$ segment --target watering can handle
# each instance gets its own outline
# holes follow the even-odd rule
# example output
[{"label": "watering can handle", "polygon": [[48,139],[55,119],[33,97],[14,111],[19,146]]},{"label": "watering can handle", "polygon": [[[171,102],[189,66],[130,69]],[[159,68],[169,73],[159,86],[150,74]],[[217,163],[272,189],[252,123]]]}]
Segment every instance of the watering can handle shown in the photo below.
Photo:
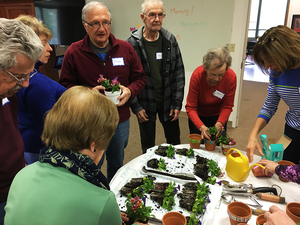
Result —
[{"label": "watering can handle", "polygon": [[231,148],[227,151],[226,158],[227,159],[229,155],[232,151],[236,151],[241,155],[243,154],[238,150],[235,148]]},{"label": "watering can handle", "polygon": [[254,166],[258,166],[261,167],[263,169],[264,169],[266,168],[262,165],[260,164],[252,164],[250,167],[250,171]]}]

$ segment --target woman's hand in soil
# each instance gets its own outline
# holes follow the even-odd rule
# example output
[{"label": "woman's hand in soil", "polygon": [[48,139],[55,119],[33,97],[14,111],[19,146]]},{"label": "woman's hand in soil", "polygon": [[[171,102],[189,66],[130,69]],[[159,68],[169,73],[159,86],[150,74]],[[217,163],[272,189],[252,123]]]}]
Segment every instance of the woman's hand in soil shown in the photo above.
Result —
[{"label": "woman's hand in soil", "polygon": [[210,140],[210,136],[211,136],[207,131],[209,128],[204,125],[203,124],[200,128],[201,135],[203,139],[205,139]]}]

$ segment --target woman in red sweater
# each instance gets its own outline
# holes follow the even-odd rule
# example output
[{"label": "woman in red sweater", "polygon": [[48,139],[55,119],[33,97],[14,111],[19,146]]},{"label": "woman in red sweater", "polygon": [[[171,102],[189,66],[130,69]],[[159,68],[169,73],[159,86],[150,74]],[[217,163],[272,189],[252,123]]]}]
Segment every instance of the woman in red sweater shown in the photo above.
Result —
[{"label": "woman in red sweater", "polygon": [[190,133],[196,133],[201,134],[203,138],[210,140],[210,135],[207,131],[209,127],[215,126],[220,130],[223,126],[226,132],[227,122],[234,105],[234,99],[236,87],[236,75],[232,69],[230,69],[232,58],[227,47],[219,47],[209,50],[203,58],[203,65],[198,67],[193,73],[190,80],[189,92],[187,98],[186,111],[189,118],[189,125]]}]

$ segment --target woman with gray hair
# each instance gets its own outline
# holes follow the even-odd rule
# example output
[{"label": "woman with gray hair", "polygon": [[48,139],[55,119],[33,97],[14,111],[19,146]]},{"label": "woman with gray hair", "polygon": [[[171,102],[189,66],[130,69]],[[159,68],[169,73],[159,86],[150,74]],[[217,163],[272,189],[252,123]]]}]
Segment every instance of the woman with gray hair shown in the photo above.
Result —
[{"label": "woman with gray hair", "polygon": [[222,127],[226,130],[227,122],[234,105],[234,99],[236,87],[236,75],[232,69],[230,69],[232,58],[227,47],[218,47],[209,50],[203,58],[203,65],[198,67],[193,73],[190,80],[190,84],[187,99],[186,109],[189,119],[189,125],[190,133],[196,133],[201,134],[202,138],[205,139],[210,140],[210,134],[206,131],[211,127],[216,126],[219,131]]}]

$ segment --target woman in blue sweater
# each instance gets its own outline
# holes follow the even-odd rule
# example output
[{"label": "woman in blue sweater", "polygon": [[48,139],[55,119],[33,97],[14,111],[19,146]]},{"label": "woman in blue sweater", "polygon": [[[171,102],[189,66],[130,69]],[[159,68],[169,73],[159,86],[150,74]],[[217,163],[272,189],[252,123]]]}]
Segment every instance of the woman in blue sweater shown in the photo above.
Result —
[{"label": "woman in blue sweater", "polygon": [[41,40],[44,47],[44,52],[35,66],[36,72],[37,72],[34,76],[30,78],[30,83],[28,87],[22,89],[17,93],[18,101],[18,119],[19,127],[25,147],[25,160],[27,165],[37,161],[40,149],[45,147],[40,138],[42,134],[44,123],[44,117],[46,112],[51,109],[61,95],[66,89],[58,83],[39,72],[39,67],[48,62],[52,49],[48,42],[52,37],[50,30],[45,27],[42,22],[38,21],[36,18],[29,15],[21,15],[16,18],[34,30]]},{"label": "woman in blue sweater", "polygon": [[275,113],[277,109],[280,99],[282,99],[289,107],[285,117],[286,124],[285,125],[284,135],[292,140],[288,147],[284,151],[283,159],[299,164],[300,156],[299,145],[300,147],[300,35],[293,30],[285,26],[280,25],[280,26],[269,28],[258,41],[253,50],[252,56],[262,71],[270,75],[270,80],[268,90],[268,94],[264,104],[257,118],[248,140],[247,149],[247,154],[251,163],[253,160],[253,153],[256,148],[262,156],[263,153],[257,139],[258,134],[267,124]]}]

